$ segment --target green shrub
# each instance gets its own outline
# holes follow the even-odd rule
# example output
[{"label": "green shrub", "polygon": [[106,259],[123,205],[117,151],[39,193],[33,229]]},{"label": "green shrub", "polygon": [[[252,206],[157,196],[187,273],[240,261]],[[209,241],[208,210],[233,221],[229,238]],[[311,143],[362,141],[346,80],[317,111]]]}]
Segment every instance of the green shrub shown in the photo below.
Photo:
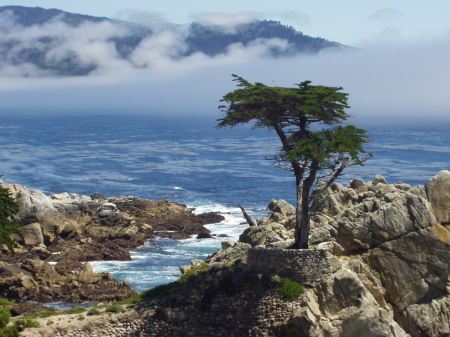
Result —
[{"label": "green shrub", "polygon": [[75,306],[77,307],[74,307],[69,310],[64,311],[63,313],[66,314],[79,314],[85,312],[87,309],[85,307],[79,306]]},{"label": "green shrub", "polygon": [[208,269],[208,264],[204,263],[201,264],[197,266],[195,266],[190,269],[179,278],[178,281],[180,283],[186,283],[190,280],[199,272]]},{"label": "green shrub", "polygon": [[47,322],[47,326],[49,326],[55,323],[51,320],[48,320]]},{"label": "green shrub", "polygon": [[152,289],[146,291],[141,294],[143,300],[147,302],[149,302],[154,299],[158,297],[165,296],[172,294],[176,289],[180,287],[180,284],[177,282],[171,282],[171,283],[163,285],[158,286]]},{"label": "green shrub", "polygon": [[0,328],[0,337],[18,337],[19,335],[19,330],[14,326],[10,326],[5,328]]},{"label": "green shrub", "polygon": [[19,329],[15,326],[7,326],[9,322],[11,317],[11,313],[10,309],[4,307],[0,307],[0,337],[18,337],[19,335]]},{"label": "green shrub", "polygon": [[86,318],[82,315],[79,315],[77,319],[79,320],[83,320]]},{"label": "green shrub", "polygon": [[5,308],[0,308],[0,329],[5,328],[8,324],[11,316],[11,312],[9,309]]},{"label": "green shrub", "polygon": [[121,305],[119,304],[114,304],[110,306],[105,309],[106,312],[117,313],[119,313],[123,311],[123,309]]},{"label": "green shrub", "polygon": [[9,300],[5,298],[0,297],[0,307],[7,306],[11,306],[15,304],[15,301],[13,300]]},{"label": "green shrub", "polygon": [[25,312],[23,316],[27,318],[45,318],[57,315],[64,313],[60,311],[48,310],[35,310],[31,312]]},{"label": "green shrub", "polygon": [[279,284],[281,283],[281,277],[277,275],[273,275],[271,278],[271,282]]},{"label": "green shrub", "polygon": [[20,331],[24,330],[26,328],[36,328],[40,327],[39,321],[38,323],[37,321],[30,319],[19,319],[14,322],[14,326]]},{"label": "green shrub", "polygon": [[87,313],[87,315],[91,316],[94,315],[99,315],[101,313],[100,310],[97,309],[97,308],[94,308],[90,309]]},{"label": "green shrub", "polygon": [[280,285],[278,289],[278,293],[284,300],[288,301],[292,301],[298,298],[298,296],[302,294],[304,290],[303,286],[297,282],[292,280],[288,278],[282,278],[280,282]]},{"label": "green shrub", "polygon": [[140,294],[135,295],[131,297],[125,299],[121,301],[115,302],[118,304],[126,305],[129,304],[134,304],[142,301],[142,294],[144,293],[140,293]]}]

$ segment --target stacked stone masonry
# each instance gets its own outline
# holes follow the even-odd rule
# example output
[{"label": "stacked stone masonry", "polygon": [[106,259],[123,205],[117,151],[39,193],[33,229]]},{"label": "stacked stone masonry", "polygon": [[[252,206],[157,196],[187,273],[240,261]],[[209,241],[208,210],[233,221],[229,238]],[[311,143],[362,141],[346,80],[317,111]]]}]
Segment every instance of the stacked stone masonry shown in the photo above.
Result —
[{"label": "stacked stone masonry", "polygon": [[257,247],[248,249],[248,267],[258,273],[263,273],[277,275],[283,277],[288,277],[306,286],[314,286],[326,280],[331,275],[330,258],[329,253],[325,250],[297,249],[282,249],[276,248],[270,249]]}]

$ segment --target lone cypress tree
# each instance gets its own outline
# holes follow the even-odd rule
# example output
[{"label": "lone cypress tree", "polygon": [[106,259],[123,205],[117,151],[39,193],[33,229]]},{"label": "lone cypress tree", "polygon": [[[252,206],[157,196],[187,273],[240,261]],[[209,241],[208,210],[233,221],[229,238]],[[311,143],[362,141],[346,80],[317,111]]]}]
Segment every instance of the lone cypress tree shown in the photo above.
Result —
[{"label": "lone cypress tree", "polygon": [[17,203],[12,196],[9,189],[1,186],[0,183],[0,244],[5,244],[11,252],[16,245],[17,245],[15,241],[11,239],[11,235],[19,231],[19,227],[12,219],[13,215],[18,212],[19,208]]},{"label": "lone cypress tree", "polygon": [[370,155],[363,149],[363,144],[368,142],[365,130],[359,129],[352,125],[341,125],[350,116],[344,111],[349,107],[347,103],[348,94],[341,92],[341,87],[315,86],[309,81],[302,82],[295,87],[272,87],[259,83],[252,84],[240,76],[232,75],[239,88],[226,94],[220,101],[226,103],[218,107],[226,114],[223,118],[219,119],[217,127],[230,127],[254,121],[256,127],[274,129],[281,142],[280,152],[272,158],[277,166],[293,172],[295,177],[297,198],[295,235],[295,243],[293,248],[307,249],[310,226],[310,206],[312,198],[312,188],[320,181],[325,181],[327,187],[343,174],[344,169],[350,166],[362,164]]}]

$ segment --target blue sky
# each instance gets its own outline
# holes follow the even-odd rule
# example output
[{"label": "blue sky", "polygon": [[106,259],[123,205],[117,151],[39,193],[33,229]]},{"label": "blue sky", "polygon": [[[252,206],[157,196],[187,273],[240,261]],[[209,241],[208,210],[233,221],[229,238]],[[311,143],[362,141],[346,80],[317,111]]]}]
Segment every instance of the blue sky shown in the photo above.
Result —
[{"label": "blue sky", "polygon": [[26,0],[17,2],[5,1],[0,1],[0,6],[9,5],[36,6],[48,8],[57,8],[68,11],[99,16],[127,18],[131,10],[150,13],[171,22],[180,23],[187,23],[206,13],[218,13],[226,15],[244,13],[261,18],[275,19],[291,25],[309,35],[318,36],[352,45],[362,45],[376,41],[386,41],[399,40],[409,42],[444,37],[450,33],[450,21],[447,16],[450,11],[450,0],[435,0],[428,2],[416,0],[314,0],[284,0],[280,1],[266,0],[230,0],[226,1],[202,0],[167,0],[163,1],[141,0],[129,0],[125,1],[111,0]]}]

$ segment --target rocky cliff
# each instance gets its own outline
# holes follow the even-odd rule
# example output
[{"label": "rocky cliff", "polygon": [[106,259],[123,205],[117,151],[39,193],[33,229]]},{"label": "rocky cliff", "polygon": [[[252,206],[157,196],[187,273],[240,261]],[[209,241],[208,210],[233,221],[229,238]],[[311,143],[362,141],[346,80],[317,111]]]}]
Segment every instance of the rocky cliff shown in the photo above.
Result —
[{"label": "rocky cliff", "polygon": [[10,255],[5,247],[0,247],[0,296],[22,300],[35,300],[45,302],[60,300],[72,302],[95,301],[108,301],[122,299],[135,294],[125,282],[116,282],[109,273],[95,274],[89,265],[83,262],[98,260],[130,260],[128,249],[139,246],[156,235],[180,239],[196,234],[208,236],[210,232],[202,225],[221,221],[223,217],[215,213],[195,215],[192,210],[183,205],[167,201],[154,201],[132,197],[105,198],[98,194],[88,196],[64,193],[48,196],[39,191],[32,191],[21,185],[10,185],[9,187],[20,208],[15,221],[21,225],[21,230],[15,237],[19,245],[14,255]]},{"label": "rocky cliff", "polygon": [[[258,226],[246,228],[238,243],[224,243],[222,249],[208,258],[207,263],[200,268],[197,262],[182,268],[186,275],[182,282],[161,290],[164,296],[156,295],[152,302],[157,312],[148,320],[149,330],[161,336],[270,336],[299,337],[407,337],[439,337],[450,336],[450,286],[449,282],[450,256],[449,208],[450,204],[450,171],[441,171],[423,186],[412,187],[403,183],[388,184],[382,176],[376,176],[371,183],[356,179],[347,186],[336,183],[318,195],[314,204],[311,240],[312,249],[326,251],[330,264],[330,272],[318,283],[305,289],[304,293],[292,301],[286,301],[279,297],[273,277],[252,269],[247,262],[247,251],[251,246],[277,251],[290,245],[293,239],[294,209],[285,202],[275,200],[270,203],[268,217],[258,220]],[[159,329],[157,322],[165,322],[164,329]],[[279,260],[279,270],[283,270],[283,262]],[[271,268],[278,261],[271,261]]]},{"label": "rocky cliff", "polygon": [[[449,321],[450,293],[449,277],[450,261],[449,209],[450,205],[450,171],[441,171],[423,186],[412,187],[404,183],[388,184],[382,176],[376,176],[371,183],[355,179],[347,186],[336,183],[318,195],[313,206],[314,211],[310,250],[294,253],[288,248],[293,241],[294,208],[284,201],[274,200],[270,203],[268,217],[258,220],[258,226],[246,228],[238,243],[223,242],[221,249],[207,258],[206,262],[193,261],[191,265],[182,267],[183,276],[176,282],[150,290],[142,295],[143,305],[131,314],[129,321],[118,323],[106,328],[92,320],[85,324],[81,322],[75,327],[64,327],[57,324],[28,332],[28,336],[73,336],[84,337],[97,335],[114,336],[142,336],[175,337],[180,336],[211,337],[219,336],[340,337],[450,337]],[[281,292],[283,279],[273,273],[285,273],[286,257],[295,265],[314,274],[313,282],[305,283],[304,291],[290,287],[287,292]],[[267,259],[265,263],[252,261],[255,257]]]}]

